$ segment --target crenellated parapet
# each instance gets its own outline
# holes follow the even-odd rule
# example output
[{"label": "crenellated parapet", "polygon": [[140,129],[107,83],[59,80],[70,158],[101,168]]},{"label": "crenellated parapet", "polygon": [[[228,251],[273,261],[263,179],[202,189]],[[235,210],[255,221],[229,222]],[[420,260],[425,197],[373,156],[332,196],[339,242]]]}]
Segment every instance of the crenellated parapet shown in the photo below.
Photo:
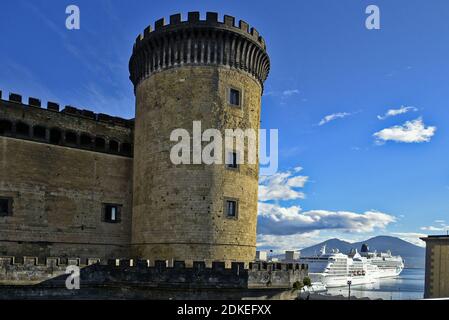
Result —
[{"label": "crenellated parapet", "polygon": [[26,256],[22,257],[6,256],[0,256],[0,266],[13,265],[20,265],[37,266],[41,265],[52,266],[65,266],[70,265],[83,266],[87,266],[95,264],[106,265],[113,267],[143,267],[163,269],[169,268],[180,269],[205,269],[222,270],[226,269],[233,270],[272,271],[289,270],[307,270],[307,265],[296,263],[260,262],[247,263],[231,261],[227,262],[219,261],[197,261],[189,260],[185,261],[138,259],[108,259],[106,260],[97,258],[55,257],[46,257],[42,258]]},{"label": "crenellated parapet", "polygon": [[270,61],[266,49],[265,42],[256,29],[251,27],[244,21],[240,20],[237,25],[234,17],[225,15],[221,22],[218,18],[218,14],[214,12],[206,12],[206,20],[200,20],[200,12],[189,12],[187,20],[183,21],[181,14],[171,15],[168,24],[163,18],[155,22],[154,29],[150,26],[145,29],[144,33],[138,36],[133,48],[133,53],[129,64],[130,78],[135,86],[144,79],[159,71],[182,66],[199,66],[203,65],[224,66],[241,70],[247,72],[258,80],[262,86],[270,71]]},{"label": "crenellated parapet", "polygon": [[67,105],[61,109],[58,103],[48,101],[46,110],[40,99],[29,97],[27,103],[20,94],[10,93],[8,99],[3,99],[0,90],[0,136],[26,140],[81,149],[130,157],[133,155],[133,137],[134,121],[82,109]]},{"label": "crenellated parapet", "polygon": [[132,127],[134,122],[133,120],[129,120],[118,117],[116,117],[101,113],[95,113],[92,111],[85,109],[81,109],[68,105],[61,109],[60,104],[52,101],[47,101],[47,108],[43,109],[43,105],[40,99],[33,97],[28,97],[28,103],[25,102],[22,95],[15,93],[9,93],[9,97],[6,101],[6,97],[2,98],[2,92],[0,89],[0,100],[7,102],[18,104],[25,106],[37,108],[41,108],[43,110],[54,112],[59,112],[64,114],[86,119],[107,123],[114,125],[118,125],[126,127]]},{"label": "crenellated parapet", "polygon": [[101,284],[113,285],[118,283],[130,285],[134,284],[161,287],[171,287],[205,288],[209,287],[234,288],[291,288],[294,282],[302,279],[308,274],[307,266],[302,264],[284,263],[254,263],[246,264],[242,262],[202,261],[173,261],[134,259],[115,259],[101,260],[97,258],[82,259],[78,258],[56,257],[41,258],[33,257],[18,257],[2,256],[0,260],[0,292],[2,285],[18,285],[44,283],[49,281],[53,285],[57,283],[64,285],[66,277],[66,269],[70,266],[78,266],[81,270],[81,280],[84,285],[88,284],[92,285]]},{"label": "crenellated parapet", "polygon": [[2,270],[6,270],[11,267],[28,268],[40,267],[47,268],[59,268],[64,269],[68,266],[80,266],[80,267],[92,265],[100,262],[100,258],[90,258],[84,259],[78,258],[56,257],[48,257],[42,258],[27,256],[22,257],[4,256],[0,256],[0,275]]}]

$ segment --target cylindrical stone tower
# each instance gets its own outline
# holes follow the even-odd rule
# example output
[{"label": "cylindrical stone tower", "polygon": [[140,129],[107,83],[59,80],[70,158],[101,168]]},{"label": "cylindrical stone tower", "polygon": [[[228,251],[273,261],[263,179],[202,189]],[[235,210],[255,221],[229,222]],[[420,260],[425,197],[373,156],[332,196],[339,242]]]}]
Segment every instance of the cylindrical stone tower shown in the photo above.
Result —
[{"label": "cylindrical stone tower", "polygon": [[[189,12],[187,21],[182,21],[180,14],[172,15],[168,25],[163,19],[156,21],[154,30],[149,27],[137,38],[130,61],[130,78],[135,87],[136,102],[132,247],[134,257],[159,260],[251,261],[255,259],[258,183],[258,163],[248,164],[173,164],[170,158],[171,149],[177,143],[169,140],[174,129],[186,129],[193,141],[193,121],[201,121],[201,130],[218,129],[224,135],[225,129],[254,129],[258,136],[260,120],[260,108],[263,83],[267,77],[270,65],[264,41],[256,30],[243,21],[236,26],[234,17],[224,16],[224,21],[220,22],[216,13],[207,13],[206,20],[201,20],[198,12]],[[223,148],[223,157],[237,158],[234,151]]]}]

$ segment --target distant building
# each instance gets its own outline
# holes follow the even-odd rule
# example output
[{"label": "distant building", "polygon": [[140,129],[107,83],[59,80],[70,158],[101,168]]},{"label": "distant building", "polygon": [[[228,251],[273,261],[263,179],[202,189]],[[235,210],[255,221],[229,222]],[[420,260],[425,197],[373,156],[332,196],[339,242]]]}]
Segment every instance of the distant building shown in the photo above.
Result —
[{"label": "distant building", "polygon": [[256,251],[256,261],[267,261],[268,259],[268,255],[267,251]]},{"label": "distant building", "polygon": [[449,297],[449,235],[436,235],[434,236],[430,236],[420,239],[426,242],[425,289],[424,298],[436,298]]},{"label": "distant building", "polygon": [[299,260],[300,254],[299,252],[295,251],[285,251],[285,261],[288,262],[293,262]]}]

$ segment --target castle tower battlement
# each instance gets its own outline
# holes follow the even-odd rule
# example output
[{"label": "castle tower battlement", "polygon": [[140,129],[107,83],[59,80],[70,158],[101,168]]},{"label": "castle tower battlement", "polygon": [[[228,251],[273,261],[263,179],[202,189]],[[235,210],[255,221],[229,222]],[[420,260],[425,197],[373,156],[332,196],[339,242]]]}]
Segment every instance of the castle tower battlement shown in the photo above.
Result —
[{"label": "castle tower battlement", "polygon": [[6,137],[60,146],[118,155],[132,157],[133,121],[85,109],[81,109],[68,105],[62,108],[58,103],[48,101],[46,109],[40,98],[28,97],[28,104],[21,94],[9,93],[9,100],[2,99],[2,93],[0,89],[0,137]]},{"label": "castle tower battlement", "polygon": [[256,163],[244,163],[233,166],[225,165],[225,158],[248,153],[248,146],[223,150],[222,164],[188,163],[174,164],[170,159],[171,149],[175,144],[171,137],[175,129],[185,129],[192,135],[192,122],[201,122],[202,130],[218,129],[224,137],[227,129],[254,130],[257,140],[260,121],[260,109],[263,84],[268,75],[270,64],[265,42],[256,30],[243,21],[236,26],[234,17],[225,15],[223,22],[218,21],[217,13],[206,13],[206,20],[201,20],[199,12],[189,12],[187,21],[182,21],[180,14],[172,15],[167,25],[163,19],[156,21],[154,31],[150,26],[137,38],[129,64],[130,78],[135,87],[136,107],[133,175],[133,208],[131,249],[134,258],[158,260],[205,260],[251,262],[255,259],[258,187],[258,155]]},{"label": "castle tower battlement", "polygon": [[181,14],[171,15],[167,25],[164,18],[156,21],[154,29],[150,26],[145,29],[144,33],[138,36],[133,48],[133,53],[130,63],[130,78],[135,86],[141,81],[154,73],[171,68],[186,65],[198,66],[203,65],[209,65],[226,66],[243,70],[247,72],[259,80],[262,86],[268,75],[270,68],[270,61],[266,51],[266,43],[255,28],[250,29],[248,24],[241,19],[236,27],[234,17],[225,15],[222,23],[218,21],[218,14],[213,12],[206,12],[206,20],[200,20],[200,12],[189,12],[187,21],[182,21]]}]

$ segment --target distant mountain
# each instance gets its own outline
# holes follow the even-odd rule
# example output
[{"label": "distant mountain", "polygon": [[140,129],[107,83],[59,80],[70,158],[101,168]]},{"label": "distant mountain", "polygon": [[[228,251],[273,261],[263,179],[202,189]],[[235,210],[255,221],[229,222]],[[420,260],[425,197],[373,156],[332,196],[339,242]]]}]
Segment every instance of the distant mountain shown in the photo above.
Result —
[{"label": "distant mountain", "polygon": [[351,243],[337,239],[331,239],[310,247],[301,250],[301,256],[308,256],[318,254],[325,243],[328,250],[334,249],[338,249],[340,252],[347,253],[353,248],[360,251],[362,244],[368,244],[370,251],[386,252],[387,250],[391,251],[393,255],[400,255],[405,261],[405,267],[410,268],[424,268],[425,264],[425,249],[398,238],[389,236],[378,236],[361,242]]}]

